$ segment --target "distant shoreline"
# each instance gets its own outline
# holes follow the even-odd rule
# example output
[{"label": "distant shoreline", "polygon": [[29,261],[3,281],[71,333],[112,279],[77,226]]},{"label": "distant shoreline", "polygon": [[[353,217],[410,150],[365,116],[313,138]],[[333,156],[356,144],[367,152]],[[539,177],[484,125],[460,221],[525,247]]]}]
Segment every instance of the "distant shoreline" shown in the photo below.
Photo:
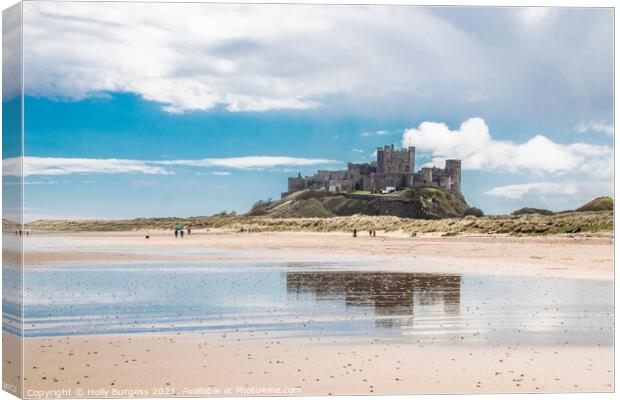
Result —
[{"label": "distant shoreline", "polygon": [[[210,263],[313,262],[346,263],[355,262],[384,271],[456,274],[479,274],[560,277],[582,279],[613,279],[613,237],[606,235],[564,235],[546,236],[468,235],[443,237],[439,234],[421,234],[413,238],[401,232],[389,232],[377,231],[377,237],[372,237],[366,232],[360,232],[355,239],[350,232],[233,232],[221,230],[193,230],[191,235],[176,239],[170,231],[151,231],[147,240],[145,231],[123,232],[96,232],[32,234],[24,240],[24,264],[28,267],[77,264],[144,263]],[[11,253],[5,252],[5,260],[11,260]]]},{"label": "distant shoreline", "polygon": [[[177,226],[183,226],[192,229],[213,229],[240,232],[352,232],[355,228],[359,231],[378,230],[389,232],[401,232],[406,234],[439,233],[451,236],[465,234],[514,235],[555,235],[584,233],[589,234],[613,234],[613,211],[597,211],[595,212],[569,212],[550,215],[533,214],[516,216],[512,215],[434,219],[414,219],[389,216],[372,216],[358,215],[324,218],[277,218],[226,214],[204,217],[177,218],[173,217],[159,218],[142,218],[119,220],[38,220],[25,225],[26,230],[33,233],[54,232],[124,232],[150,230],[172,230]],[[4,221],[4,233],[14,232],[14,227]]]}]

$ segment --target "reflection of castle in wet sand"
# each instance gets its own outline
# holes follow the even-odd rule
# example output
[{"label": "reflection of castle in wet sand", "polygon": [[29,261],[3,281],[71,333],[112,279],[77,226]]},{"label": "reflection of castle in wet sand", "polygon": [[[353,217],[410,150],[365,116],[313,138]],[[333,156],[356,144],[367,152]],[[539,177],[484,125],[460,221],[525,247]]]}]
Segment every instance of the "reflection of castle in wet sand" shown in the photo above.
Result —
[{"label": "reflection of castle in wet sand", "polygon": [[344,272],[287,272],[287,292],[298,294],[312,293],[318,302],[333,302],[344,301],[345,307],[354,307],[371,308],[374,312],[376,327],[412,327],[414,320],[414,306],[443,306],[442,312],[449,315],[457,315],[460,310],[461,277],[457,275],[445,275],[378,272]]}]

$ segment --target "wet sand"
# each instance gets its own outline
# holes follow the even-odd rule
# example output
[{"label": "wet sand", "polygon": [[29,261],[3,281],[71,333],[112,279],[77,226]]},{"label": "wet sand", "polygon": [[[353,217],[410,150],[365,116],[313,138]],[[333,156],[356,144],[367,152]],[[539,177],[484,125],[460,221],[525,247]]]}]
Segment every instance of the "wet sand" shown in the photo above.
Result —
[{"label": "wet sand", "polygon": [[[389,338],[320,335],[312,337],[276,338],[270,330],[251,333],[138,333],[49,337],[30,337],[25,339],[25,396],[37,396],[36,390],[63,390],[62,397],[200,396],[360,394],[609,392],[613,390],[613,347],[605,343],[577,344],[470,344],[428,343]],[[70,250],[27,245],[26,264],[35,269],[40,265],[122,262],[297,261],[379,261],[386,271],[506,275],[613,280],[613,237],[445,237],[431,236],[412,238],[395,234],[353,238],[348,234],[195,232],[188,238],[175,240],[169,234],[149,232],[152,239],[144,240],[144,232],[129,233],[81,234],[59,237],[29,238],[32,242],[56,240],[72,244]],[[5,346],[14,347],[17,336],[3,332]],[[135,251],[113,250],[119,248],[140,249]],[[176,254],[168,254],[160,249],[169,249]],[[176,250],[192,250],[184,255]]]},{"label": "wet sand", "polygon": [[[237,341],[230,333],[225,341],[217,334],[149,335],[125,335],[37,338],[26,339],[27,390],[71,389],[74,395],[101,388],[108,390],[109,396],[123,396],[122,390],[135,390],[138,395],[180,396],[264,394],[253,390],[294,390],[301,395],[340,394],[484,393],[608,392],[613,390],[613,351],[611,347],[539,346],[459,346],[373,341],[356,338],[261,339],[262,333],[257,331],[251,341],[246,336]],[[5,333],[5,339],[14,340],[14,336]]]},{"label": "wet sand", "polygon": [[[29,265],[83,263],[134,262],[202,262],[275,261],[368,261],[384,263],[386,270],[427,273],[492,274],[503,275],[567,277],[587,279],[613,279],[613,236],[587,236],[583,235],[536,237],[480,236],[444,237],[437,235],[421,235],[413,239],[401,233],[378,233],[378,237],[372,238],[362,231],[356,239],[345,233],[261,233],[195,232],[183,239],[176,239],[168,232],[155,232],[109,233],[105,232],[57,236],[51,235],[35,235],[27,240],[25,246],[25,263]],[[37,248],[36,241],[49,241],[51,237],[63,244],[73,246],[76,251],[61,251]],[[166,254],[165,250],[193,250],[192,255]],[[117,248],[133,248],[133,252],[109,251]],[[211,254],[212,249],[220,250],[223,254]],[[153,249],[159,250],[157,254],[148,253]],[[151,239],[143,237],[148,233]]]}]

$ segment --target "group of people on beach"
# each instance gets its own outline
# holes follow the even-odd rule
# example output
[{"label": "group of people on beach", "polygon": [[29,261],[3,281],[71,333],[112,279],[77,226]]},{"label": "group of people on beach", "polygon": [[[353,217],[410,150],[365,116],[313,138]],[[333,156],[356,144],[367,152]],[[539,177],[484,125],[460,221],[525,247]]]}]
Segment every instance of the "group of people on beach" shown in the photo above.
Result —
[{"label": "group of people on beach", "polygon": [[[174,232],[175,239],[179,237],[183,238],[185,233],[185,228],[183,227],[175,227]],[[186,230],[187,230],[187,235],[189,236],[191,233],[191,228],[188,227]],[[150,234],[145,235],[146,240],[147,239],[150,239]]]},{"label": "group of people on beach", "polygon": [[[368,232],[370,237],[376,237],[376,230],[369,230]],[[353,232],[353,237],[357,237],[357,233],[358,233],[357,229],[354,229]]]},{"label": "group of people on beach", "polygon": [[[181,239],[182,238],[184,237],[184,229],[177,229],[175,228],[174,234],[176,239],[177,238],[178,238],[180,234]],[[187,235],[189,236],[191,233],[191,228],[187,228]]]},{"label": "group of people on beach", "polygon": [[[370,237],[376,237],[376,230],[369,230],[368,232]],[[357,233],[358,233],[357,229],[354,229],[353,232],[353,237],[357,237]],[[410,237],[412,237],[412,238],[417,236],[417,232],[411,232]]]}]

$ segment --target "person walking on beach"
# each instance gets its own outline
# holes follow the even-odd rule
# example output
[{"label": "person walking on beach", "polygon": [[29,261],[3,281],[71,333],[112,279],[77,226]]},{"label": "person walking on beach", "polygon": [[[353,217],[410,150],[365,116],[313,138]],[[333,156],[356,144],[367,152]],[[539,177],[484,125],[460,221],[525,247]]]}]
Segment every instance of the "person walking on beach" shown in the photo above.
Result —
[{"label": "person walking on beach", "polygon": [[357,229],[354,229],[353,232],[353,237],[357,237]]},{"label": "person walking on beach", "polygon": [[182,230],[181,229],[180,234],[180,235],[182,239],[184,235],[184,231]]},{"label": "person walking on beach", "polygon": [[175,234],[175,238],[178,238],[178,230],[175,229],[175,233],[173,234]]},{"label": "person walking on beach", "polygon": [[376,237],[376,230],[373,230],[372,232],[372,236],[375,237]]},{"label": "person walking on beach", "polygon": [[191,227],[190,229],[188,226],[187,231],[188,237],[191,233]]}]

